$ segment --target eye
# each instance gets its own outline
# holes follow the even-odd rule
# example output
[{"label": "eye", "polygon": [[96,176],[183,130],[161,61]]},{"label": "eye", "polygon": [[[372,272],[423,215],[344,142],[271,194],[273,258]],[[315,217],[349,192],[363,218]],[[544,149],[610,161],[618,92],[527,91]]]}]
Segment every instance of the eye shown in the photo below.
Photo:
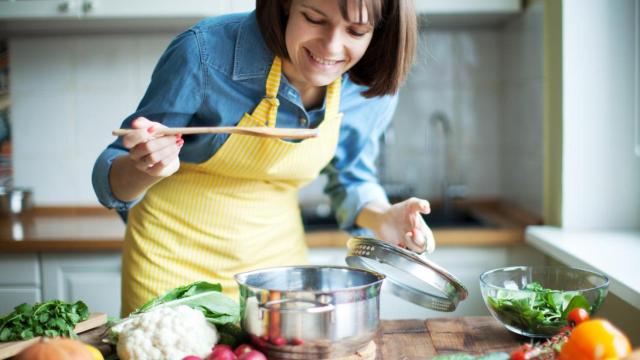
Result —
[{"label": "eye", "polygon": [[368,32],[365,32],[357,31],[353,29],[350,29],[348,30],[350,34],[356,37],[361,37],[365,36]]},{"label": "eye", "polygon": [[312,18],[305,13],[302,13],[302,14],[307,21],[313,24],[318,25],[322,24],[323,22],[323,20],[317,20]]}]

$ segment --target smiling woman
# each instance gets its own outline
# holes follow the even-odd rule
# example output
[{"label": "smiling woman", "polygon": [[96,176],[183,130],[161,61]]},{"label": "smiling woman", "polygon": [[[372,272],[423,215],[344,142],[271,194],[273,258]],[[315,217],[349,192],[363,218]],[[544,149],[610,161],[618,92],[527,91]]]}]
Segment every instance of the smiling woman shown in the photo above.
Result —
[{"label": "smiling woman", "polygon": [[[221,283],[226,294],[238,296],[233,274],[270,266],[303,265],[309,261],[297,198],[297,190],[325,171],[329,178],[327,190],[341,228],[356,235],[368,233],[387,242],[421,252],[434,250],[433,236],[419,214],[430,212],[427,200],[413,198],[391,205],[376,177],[375,161],[381,135],[389,124],[397,103],[397,92],[408,71],[414,55],[416,43],[416,19],[411,0],[257,0],[255,12],[206,19],[178,36],[169,46],[155,68],[149,87],[137,110],[123,121],[122,128],[134,128],[108,147],[95,163],[93,178],[95,190],[104,206],[118,209],[128,224],[123,249],[123,316],[165,290],[200,280]],[[317,132],[317,138],[295,141],[235,134],[179,135],[163,133],[166,127],[231,127],[310,128]]]},{"label": "smiling woman", "polygon": [[[259,0],[257,4],[257,17],[267,44],[276,54],[296,65],[311,63],[305,67],[313,69],[313,57],[318,60],[315,64],[325,62],[335,74],[349,70],[349,76],[356,83],[370,87],[362,95],[370,97],[396,93],[411,65],[414,55],[416,39],[416,19],[412,1],[345,0],[320,2],[316,1],[292,0],[288,9],[286,2],[275,0]],[[321,85],[327,79],[313,79],[313,70],[308,74],[291,74],[300,78],[311,78],[313,84]],[[346,44],[340,48],[341,40]],[[300,67],[298,72],[303,71],[304,67]],[[285,73],[289,66],[285,64]]]}]

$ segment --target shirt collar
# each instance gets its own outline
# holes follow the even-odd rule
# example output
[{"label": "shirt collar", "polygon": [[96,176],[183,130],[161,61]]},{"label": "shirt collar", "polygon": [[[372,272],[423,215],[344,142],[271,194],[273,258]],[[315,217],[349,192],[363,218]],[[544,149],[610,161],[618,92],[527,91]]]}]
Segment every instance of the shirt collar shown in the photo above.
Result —
[{"label": "shirt collar", "polygon": [[274,56],[273,52],[269,50],[262,36],[260,28],[257,21],[255,11],[252,11],[241,24],[238,33],[236,41],[234,57],[233,80],[243,80],[260,77],[266,77],[271,67]]}]

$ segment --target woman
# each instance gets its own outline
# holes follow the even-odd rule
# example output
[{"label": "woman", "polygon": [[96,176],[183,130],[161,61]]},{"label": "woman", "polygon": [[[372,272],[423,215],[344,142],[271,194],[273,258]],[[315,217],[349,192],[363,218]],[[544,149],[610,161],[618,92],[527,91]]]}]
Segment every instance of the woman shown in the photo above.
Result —
[{"label": "woman", "polygon": [[[226,294],[238,296],[233,274],[267,266],[300,264],[307,262],[307,252],[297,199],[297,190],[324,171],[330,178],[327,188],[341,228],[358,235],[369,229],[379,239],[420,252],[433,250],[435,241],[419,213],[429,213],[429,203],[416,197],[391,206],[376,179],[374,165],[380,135],[387,126],[396,105],[398,88],[408,72],[414,54],[416,38],[416,18],[410,0],[257,0],[256,12],[206,19],[177,37],[159,60],[148,89],[137,110],[121,126],[138,130],[113,142],[97,160],[93,174],[94,189],[103,205],[117,209],[128,222],[123,251],[122,312],[124,316],[152,297],[168,289],[197,280],[220,282]],[[298,142],[241,135],[157,136],[154,131],[165,126],[269,126],[319,129],[319,137]]]}]

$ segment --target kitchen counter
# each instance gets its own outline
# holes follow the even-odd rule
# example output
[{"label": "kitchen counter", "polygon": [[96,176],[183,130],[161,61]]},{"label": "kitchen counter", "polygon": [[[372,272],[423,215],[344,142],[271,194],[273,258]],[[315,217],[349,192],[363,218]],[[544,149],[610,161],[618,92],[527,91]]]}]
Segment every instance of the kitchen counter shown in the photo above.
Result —
[{"label": "kitchen counter", "polygon": [[[516,349],[520,344],[528,341],[528,339],[509,332],[499,323],[491,317],[481,316],[479,317],[437,318],[422,320],[383,320],[379,331],[375,339],[377,360],[408,360],[429,359],[437,355],[463,352],[468,353],[481,354],[490,352],[503,351],[508,353]],[[99,341],[106,328],[102,327],[80,335],[82,340],[95,345],[106,355],[112,354],[113,349]]]},{"label": "kitchen counter", "polygon": [[[84,208],[37,208],[28,213],[14,217],[0,216],[0,251],[24,252],[45,251],[115,251],[122,249],[125,226],[116,213],[99,207],[88,207]],[[494,227],[437,228],[433,231],[439,246],[459,245],[480,246],[495,246],[520,244],[524,242],[524,230],[527,225],[540,223],[538,219],[517,208],[501,202],[493,201],[469,201],[464,206]],[[324,229],[307,232],[307,240],[310,247],[344,247],[348,238],[347,234],[336,229]]]}]

